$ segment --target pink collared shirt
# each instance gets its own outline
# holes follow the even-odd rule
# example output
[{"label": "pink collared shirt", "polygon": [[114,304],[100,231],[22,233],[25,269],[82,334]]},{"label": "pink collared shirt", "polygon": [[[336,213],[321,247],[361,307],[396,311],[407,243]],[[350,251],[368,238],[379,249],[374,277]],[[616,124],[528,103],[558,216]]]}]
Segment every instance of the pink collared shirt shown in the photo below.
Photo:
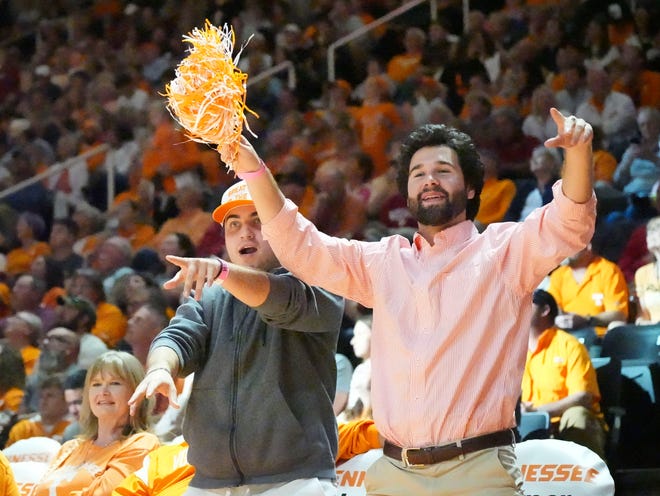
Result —
[{"label": "pink collared shirt", "polygon": [[566,257],[582,249],[592,238],[595,220],[595,197],[585,204],[576,204],[562,194],[560,181],[553,186],[555,200],[531,214],[523,223],[493,223],[480,235],[471,221],[466,221],[438,233],[432,247],[416,233],[413,244],[401,236],[386,237],[375,243],[328,237],[297,213],[295,205],[289,200],[276,217],[261,227],[282,264],[303,280],[373,308],[371,352],[372,374],[371,391],[374,419],[379,432],[390,441],[404,447],[425,447],[508,428],[514,425],[514,408],[520,392],[528,341],[528,328],[532,309],[531,294],[546,275]]}]

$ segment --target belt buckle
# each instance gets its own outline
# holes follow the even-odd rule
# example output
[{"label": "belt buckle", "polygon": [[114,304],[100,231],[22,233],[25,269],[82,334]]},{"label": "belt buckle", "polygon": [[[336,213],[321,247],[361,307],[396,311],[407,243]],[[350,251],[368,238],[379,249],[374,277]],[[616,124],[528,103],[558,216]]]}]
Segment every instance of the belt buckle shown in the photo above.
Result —
[{"label": "belt buckle", "polygon": [[408,457],[408,451],[416,451],[420,449],[418,448],[401,448],[401,459],[404,465],[404,467],[409,468],[421,468],[425,466],[425,464],[413,464],[409,462]]}]

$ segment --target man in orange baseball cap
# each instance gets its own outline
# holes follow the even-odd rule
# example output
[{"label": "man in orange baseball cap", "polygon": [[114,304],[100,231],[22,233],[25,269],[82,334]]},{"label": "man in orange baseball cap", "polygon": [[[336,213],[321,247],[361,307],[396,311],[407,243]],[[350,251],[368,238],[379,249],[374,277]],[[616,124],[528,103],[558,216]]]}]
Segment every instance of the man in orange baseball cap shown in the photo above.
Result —
[{"label": "man in orange baseball cap", "polygon": [[227,259],[166,257],[182,269],[163,286],[167,289],[183,284],[183,297],[194,294],[194,298],[186,298],[168,325],[153,341],[147,359],[146,376],[129,402],[132,413],[144,397],[158,392],[168,397],[171,405],[178,406],[173,378],[194,373],[194,382],[187,406],[182,431],[188,446],[187,461],[196,468],[185,496],[249,493],[294,495],[303,494],[336,495],[335,456],[338,450],[337,427],[332,404],[336,386],[335,350],[343,313],[343,300],[332,294],[303,283],[283,269],[261,232],[261,221],[243,180],[229,187],[211,217],[223,226]]}]

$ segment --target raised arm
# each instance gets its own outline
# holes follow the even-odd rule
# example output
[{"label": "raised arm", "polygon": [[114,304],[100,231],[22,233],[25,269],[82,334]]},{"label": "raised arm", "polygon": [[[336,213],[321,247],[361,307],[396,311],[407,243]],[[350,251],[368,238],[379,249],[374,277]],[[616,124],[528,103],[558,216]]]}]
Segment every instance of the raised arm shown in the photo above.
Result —
[{"label": "raised arm", "polygon": [[285,198],[272,175],[247,139],[242,137],[237,161],[232,165],[237,175],[246,179],[251,196],[255,204],[259,217],[263,223],[269,222],[282,208],[284,204]]},{"label": "raised arm", "polygon": [[592,197],[594,177],[592,151],[592,145],[593,131],[591,125],[582,119],[572,116],[565,116],[555,108],[551,108],[550,113],[558,128],[557,135],[545,142],[545,146],[549,148],[562,147],[565,151],[565,161],[562,173],[562,190],[565,195],[576,203],[585,203]]}]

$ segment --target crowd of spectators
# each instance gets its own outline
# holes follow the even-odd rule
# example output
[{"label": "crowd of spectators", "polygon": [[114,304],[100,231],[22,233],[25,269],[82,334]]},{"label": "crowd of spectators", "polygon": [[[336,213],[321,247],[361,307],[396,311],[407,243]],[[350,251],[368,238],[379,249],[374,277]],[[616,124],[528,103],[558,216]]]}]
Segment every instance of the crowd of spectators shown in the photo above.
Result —
[{"label": "crowd of spectators", "polygon": [[[236,180],[213,148],[191,141],[168,113],[162,93],[188,48],[181,37],[208,19],[216,25],[230,23],[236,34],[236,50],[244,46],[238,66],[251,77],[285,60],[294,63],[297,85],[291,89],[283,73],[247,87],[248,124],[259,137],[252,140],[287,194],[322,231],[347,238],[374,239],[393,232],[411,236],[416,225],[397,190],[391,164],[400,137],[423,122],[446,123],[468,132],[477,144],[487,172],[477,225],[484,230],[491,221],[521,221],[530,210],[547,202],[563,158],[541,147],[555,132],[550,106],[583,118],[595,127],[594,160],[599,204],[597,228],[613,241],[599,254],[620,265],[632,290],[636,269],[654,259],[645,246],[645,222],[658,215],[655,199],[660,178],[660,28],[651,20],[660,16],[660,5],[654,1],[546,0],[473,1],[464,21],[461,0],[439,0],[434,17],[425,3],[337,48],[334,81],[328,81],[327,48],[336,40],[406,3],[398,1],[300,0],[184,1],[56,0],[48,2],[0,1],[0,212],[0,338],[22,354],[28,377],[0,381],[0,421],[8,423],[38,411],[38,374],[59,375],[61,383],[46,385],[64,395],[64,375],[86,368],[105,349],[147,348],[138,332],[143,326],[152,338],[180,302],[178,292],[161,287],[177,270],[164,256],[223,255],[222,231],[210,216],[223,191]],[[70,166],[18,191],[1,192],[64,161]],[[345,334],[338,350],[359,365]],[[26,400],[19,409],[15,391],[26,390]],[[347,315],[344,328],[350,329],[358,317]],[[628,320],[636,321],[632,306]]]}]

